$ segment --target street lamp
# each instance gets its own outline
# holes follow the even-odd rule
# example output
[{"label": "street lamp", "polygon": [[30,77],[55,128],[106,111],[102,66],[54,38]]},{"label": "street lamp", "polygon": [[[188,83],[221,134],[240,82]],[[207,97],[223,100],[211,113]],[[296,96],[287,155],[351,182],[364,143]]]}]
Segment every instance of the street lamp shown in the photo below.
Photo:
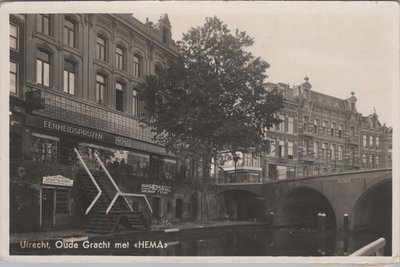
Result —
[{"label": "street lamp", "polygon": [[236,180],[237,176],[236,178],[237,163],[238,160],[241,159],[239,155],[235,154],[237,153],[235,151],[232,156],[233,156],[234,164],[234,169],[235,167],[234,172],[234,180],[236,183]]}]

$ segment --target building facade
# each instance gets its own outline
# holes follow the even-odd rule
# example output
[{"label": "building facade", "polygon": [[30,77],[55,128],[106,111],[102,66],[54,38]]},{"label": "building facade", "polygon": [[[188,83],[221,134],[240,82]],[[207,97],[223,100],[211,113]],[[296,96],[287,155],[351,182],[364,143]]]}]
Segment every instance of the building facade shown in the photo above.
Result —
[{"label": "building facade", "polygon": [[[188,176],[193,172],[190,167],[152,140],[153,132],[141,125],[140,118],[145,109],[140,97],[139,85],[146,75],[154,74],[170,60],[177,57],[177,48],[171,37],[171,26],[167,15],[162,16],[156,24],[150,22],[142,23],[129,14],[24,14],[10,16],[10,140],[11,224],[15,231],[27,231],[41,228],[66,227],[78,223],[87,201],[75,180],[78,166],[74,148],[78,149],[85,158],[93,156],[93,152],[98,153],[113,177],[119,181],[121,189],[134,193],[145,193],[153,210],[153,221],[165,220],[196,220],[199,216],[197,187]],[[34,223],[29,226],[23,224],[27,217]],[[163,189],[149,191],[149,187]],[[57,183],[55,177],[61,177]]]},{"label": "building facade", "polygon": [[[245,178],[234,180],[238,182],[255,182],[264,183],[269,181],[341,172],[371,168],[391,168],[392,128],[381,124],[376,113],[366,117],[357,111],[357,99],[353,91],[348,98],[342,99],[314,91],[308,77],[306,77],[304,83],[297,86],[291,86],[281,83],[267,83],[266,90],[278,90],[284,96],[284,108],[276,115],[282,122],[266,130],[266,139],[270,141],[270,150],[262,153],[257,162],[249,162],[248,166],[236,170],[236,175],[240,177],[247,177],[257,166],[260,177],[251,181]],[[232,175],[233,162],[230,162],[230,171],[229,175]],[[218,182],[225,181],[221,177]],[[247,153],[242,153],[245,159]],[[226,163],[221,168],[226,169]],[[222,172],[220,176],[227,175]]]}]

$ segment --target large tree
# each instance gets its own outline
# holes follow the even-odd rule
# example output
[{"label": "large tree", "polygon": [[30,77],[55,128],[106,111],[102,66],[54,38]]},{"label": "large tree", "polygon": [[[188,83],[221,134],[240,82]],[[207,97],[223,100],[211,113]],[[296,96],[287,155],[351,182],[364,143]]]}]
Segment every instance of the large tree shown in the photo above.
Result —
[{"label": "large tree", "polygon": [[205,24],[201,27],[191,28],[178,43],[179,57],[170,63],[157,75],[148,76],[142,86],[142,90],[147,112],[145,119],[146,124],[156,133],[156,139],[170,150],[179,153],[185,153],[193,157],[201,159],[203,164],[202,219],[206,219],[207,207],[205,196],[207,189],[211,159],[220,151],[227,150],[234,154],[238,151],[262,151],[268,149],[268,144],[265,140],[264,129],[280,121],[273,116],[282,106],[282,98],[278,93],[267,91],[265,87],[266,70],[269,66],[267,62],[258,57],[253,56],[247,49],[255,42],[243,31],[236,30],[233,34],[224,23],[217,18],[207,18]]}]

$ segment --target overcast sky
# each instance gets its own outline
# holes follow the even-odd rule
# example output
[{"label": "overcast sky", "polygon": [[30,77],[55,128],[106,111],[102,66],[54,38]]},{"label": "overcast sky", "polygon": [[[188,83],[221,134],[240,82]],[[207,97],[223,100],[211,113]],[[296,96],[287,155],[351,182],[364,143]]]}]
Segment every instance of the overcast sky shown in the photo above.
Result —
[{"label": "overcast sky", "polygon": [[398,89],[398,37],[398,6],[393,3],[355,2],[351,3],[337,2],[333,3],[325,2],[278,2],[273,3],[267,2],[164,2],[155,4],[142,3],[136,5],[133,9],[134,16],[144,22],[147,16],[151,21],[156,22],[162,13],[167,13],[171,22],[173,38],[178,41],[192,26],[203,25],[206,17],[216,16],[226,23],[231,30],[239,29],[246,31],[256,41],[251,50],[254,55],[262,57],[271,65],[267,71],[268,81],[289,83],[290,85],[302,83],[305,76],[309,76],[312,90],[347,99],[353,89],[358,100],[358,110],[365,115],[373,113],[374,105],[381,121],[390,125],[394,124],[393,93]]}]

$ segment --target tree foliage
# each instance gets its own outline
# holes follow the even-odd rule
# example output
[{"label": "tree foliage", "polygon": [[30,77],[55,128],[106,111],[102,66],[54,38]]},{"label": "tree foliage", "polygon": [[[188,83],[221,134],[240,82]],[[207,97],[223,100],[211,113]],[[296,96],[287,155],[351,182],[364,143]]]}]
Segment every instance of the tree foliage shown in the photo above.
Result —
[{"label": "tree foliage", "polygon": [[259,57],[254,56],[246,49],[252,45],[254,41],[243,31],[236,30],[233,34],[225,24],[216,17],[208,18],[202,27],[191,28],[178,43],[179,57],[170,63],[157,75],[148,76],[142,86],[142,90],[147,112],[144,120],[156,134],[156,139],[166,146],[169,150],[183,152],[205,159],[209,159],[219,151],[226,150],[233,152],[250,150],[254,151],[267,149],[267,144],[264,139],[264,129],[280,121],[274,117],[274,113],[282,107],[282,97],[275,92],[268,92],[265,88],[266,70],[270,65]]}]

